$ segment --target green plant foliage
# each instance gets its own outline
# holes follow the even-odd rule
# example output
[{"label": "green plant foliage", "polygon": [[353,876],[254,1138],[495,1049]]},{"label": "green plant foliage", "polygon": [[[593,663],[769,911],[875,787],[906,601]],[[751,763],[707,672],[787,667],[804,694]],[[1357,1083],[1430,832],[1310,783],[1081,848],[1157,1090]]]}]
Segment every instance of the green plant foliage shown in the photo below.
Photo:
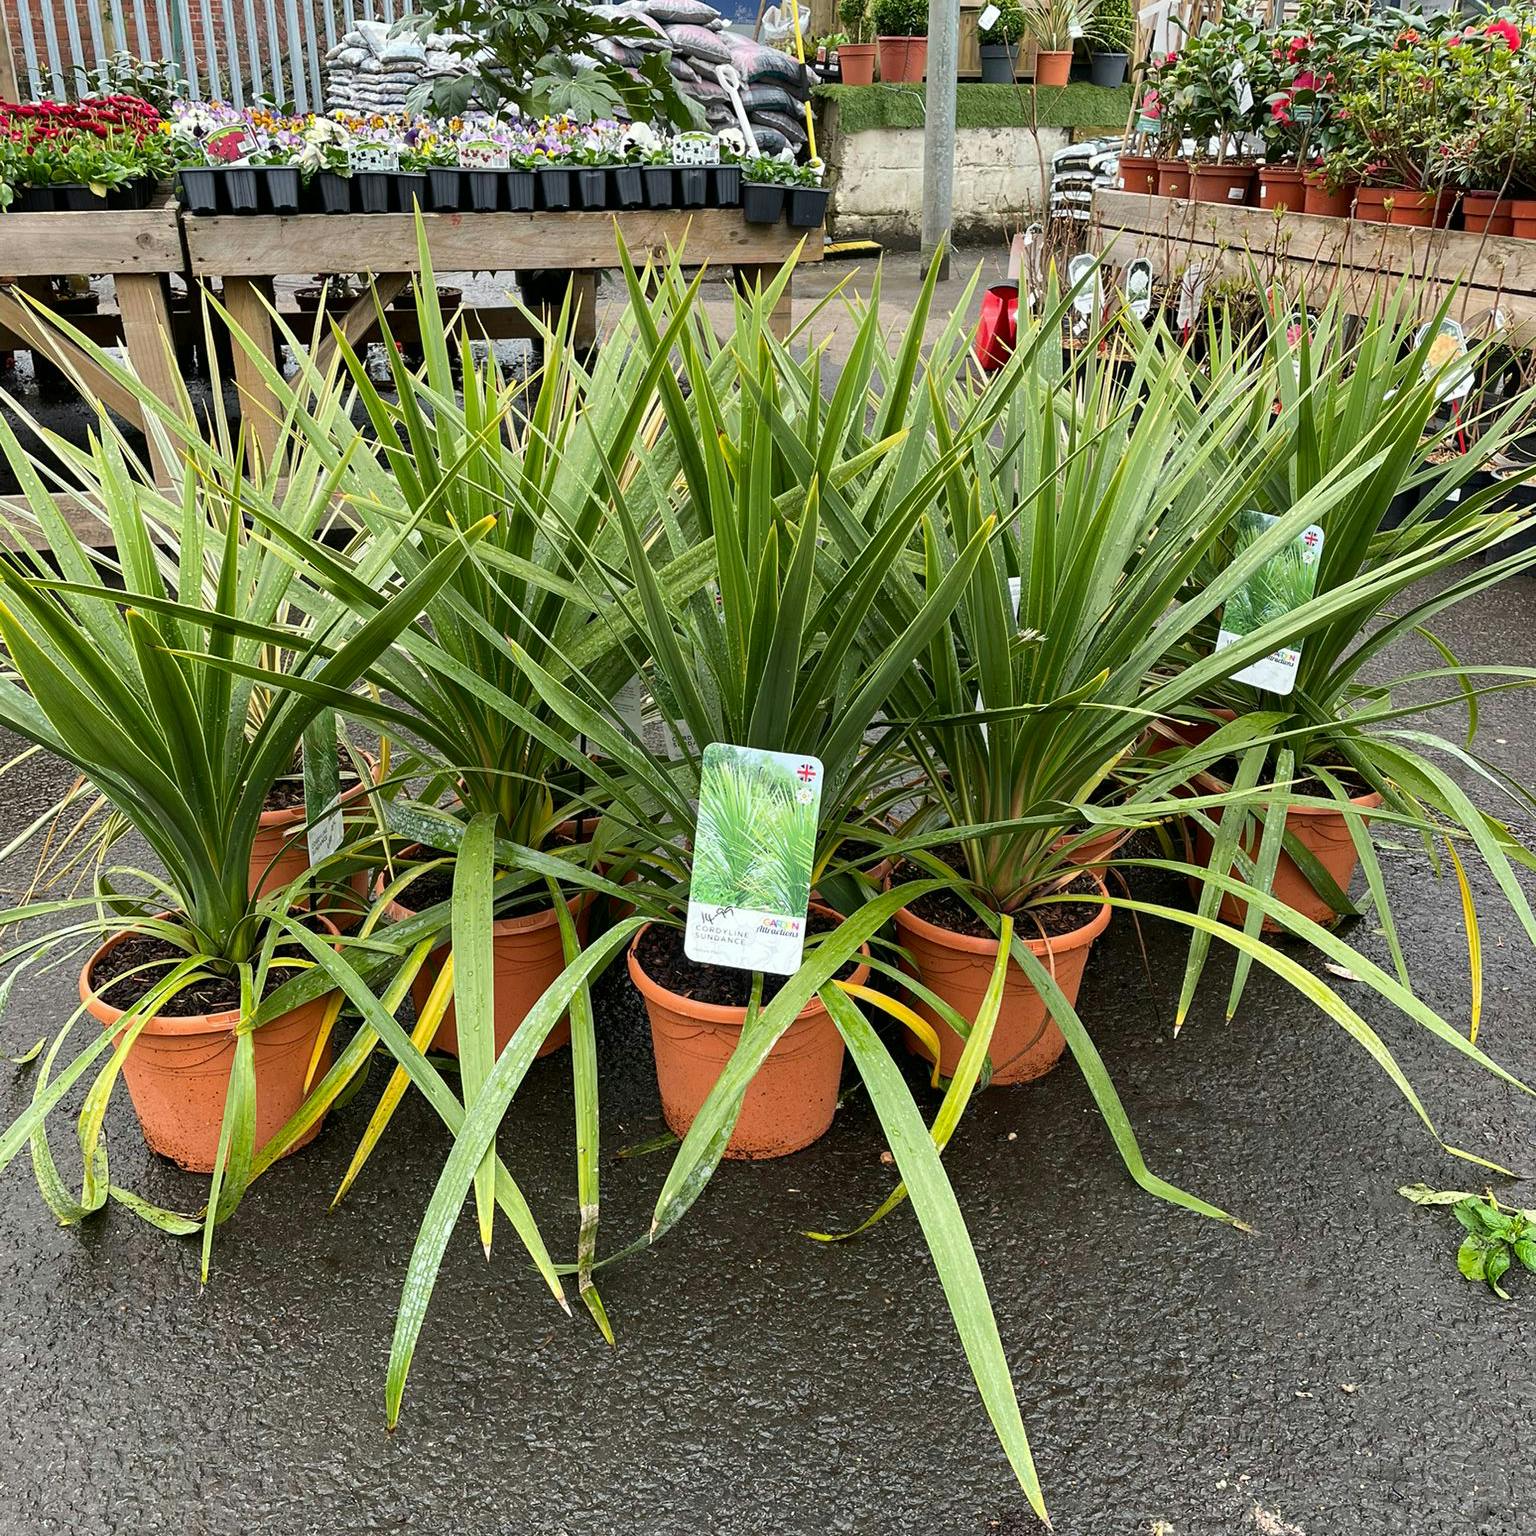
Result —
[{"label": "green plant foliage", "polygon": [[1448,1206],[1467,1234],[1457,1252],[1457,1268],[1468,1281],[1485,1284],[1502,1300],[1512,1299],[1500,1281],[1515,1266],[1536,1272],[1536,1211],[1504,1205],[1490,1193],[1483,1196],[1464,1191],[1436,1191],[1424,1185],[1403,1187],[1398,1193],[1417,1204],[1428,1206]]},{"label": "green plant foliage", "polygon": [[786,913],[803,911],[809,895],[809,877],[815,852],[817,823],[813,805],[802,800],[796,779],[787,768],[737,748],[718,747],[704,782],[697,815],[691,894],[693,902]]},{"label": "green plant foliage", "polygon": [[[1106,89],[1084,82],[1045,88],[963,82],[957,87],[956,126],[962,129],[1016,127],[1096,128],[1119,132],[1131,107],[1131,90],[1129,86]],[[836,106],[838,132],[855,133],[884,128],[922,128],[925,120],[925,87],[918,85],[874,85],[866,87],[820,85],[813,92],[818,99]]]},{"label": "green plant foliage", "polygon": [[998,6],[998,17],[991,26],[979,29],[978,39],[981,44],[991,46],[1017,44],[1024,34],[1025,24],[1024,13],[1017,0],[1003,0]]},{"label": "green plant foliage", "polygon": [[928,28],[928,6],[925,0],[873,0],[871,9],[876,36],[898,37],[903,36],[926,36]]}]

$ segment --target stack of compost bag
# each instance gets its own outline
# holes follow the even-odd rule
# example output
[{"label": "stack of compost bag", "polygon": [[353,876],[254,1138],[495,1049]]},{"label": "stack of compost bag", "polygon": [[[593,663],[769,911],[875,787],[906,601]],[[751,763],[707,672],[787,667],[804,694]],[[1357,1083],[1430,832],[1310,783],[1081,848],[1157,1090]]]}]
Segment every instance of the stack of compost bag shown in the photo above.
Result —
[{"label": "stack of compost bag", "polygon": [[408,30],[395,30],[388,22],[363,20],[345,34],[326,53],[326,107],[364,114],[395,114],[407,111],[407,97],[420,85],[466,73],[475,65],[452,50],[455,39],[447,34],[423,36]]}]

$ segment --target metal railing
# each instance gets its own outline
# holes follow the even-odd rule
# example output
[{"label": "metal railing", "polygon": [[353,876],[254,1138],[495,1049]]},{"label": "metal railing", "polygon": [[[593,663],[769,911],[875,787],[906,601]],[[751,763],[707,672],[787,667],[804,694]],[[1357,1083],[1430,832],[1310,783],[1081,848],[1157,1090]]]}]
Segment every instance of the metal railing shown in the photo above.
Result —
[{"label": "metal railing", "polygon": [[[127,51],[146,61],[169,61],[177,66],[193,98],[225,101],[241,107],[264,100],[293,106],[298,112],[320,110],[324,104],[323,71],[326,52],[362,19],[392,23],[413,11],[412,0],[0,0],[0,56],[9,50],[21,99],[66,98],[86,91],[86,73],[100,69],[114,52]],[[9,10],[9,39],[3,36]]]}]

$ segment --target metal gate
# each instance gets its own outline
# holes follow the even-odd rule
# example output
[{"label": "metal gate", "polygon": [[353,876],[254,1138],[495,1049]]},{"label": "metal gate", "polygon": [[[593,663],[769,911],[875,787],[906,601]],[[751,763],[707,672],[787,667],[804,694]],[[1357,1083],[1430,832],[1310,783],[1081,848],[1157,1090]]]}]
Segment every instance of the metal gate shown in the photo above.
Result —
[{"label": "metal gate", "polygon": [[86,72],[100,68],[113,52],[127,51],[146,61],[168,60],[178,66],[192,98],[225,101],[240,107],[266,100],[304,112],[323,108],[323,68],[326,51],[360,20],[395,21],[413,10],[411,0],[0,0],[0,61],[9,49],[21,99],[73,97],[86,90]]}]

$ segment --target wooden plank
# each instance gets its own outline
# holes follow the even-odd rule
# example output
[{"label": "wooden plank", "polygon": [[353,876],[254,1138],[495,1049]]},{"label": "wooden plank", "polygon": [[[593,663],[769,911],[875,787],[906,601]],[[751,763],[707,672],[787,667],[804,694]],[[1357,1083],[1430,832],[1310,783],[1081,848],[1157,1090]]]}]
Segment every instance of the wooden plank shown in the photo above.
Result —
[{"label": "wooden plank", "polygon": [[[410,281],[410,275],[403,272],[376,274],[372,289],[363,293],[349,308],[340,321],[340,328],[349,345],[355,348],[361,339],[377,327],[377,308],[381,305],[386,307],[403,291]],[[315,361],[320,368],[325,369],[338,346],[334,333],[328,333],[315,349]]]},{"label": "wooden plank", "polygon": [[1305,287],[1309,298],[1339,292],[1355,313],[1409,281],[1417,290],[1420,311],[1430,311],[1454,290],[1452,310],[1470,330],[1481,329],[1499,309],[1517,344],[1536,338],[1536,242],[1451,231],[1377,225],[1355,221],[1190,202],[1122,192],[1095,191],[1092,223],[1099,252],[1114,268],[1143,255],[1163,279],[1175,278],[1192,260],[1208,263],[1225,277],[1255,276],[1260,284],[1278,281],[1293,290]]},{"label": "wooden plank", "polygon": [[[234,346],[235,378],[241,401],[242,430],[247,436],[247,452],[258,455],[261,466],[272,462],[280,425],[272,395],[257,363],[237,341]],[[273,294],[270,276],[225,277],[222,301],[232,324],[260,347],[269,359],[276,356],[269,305]]]},{"label": "wooden plank", "polygon": [[[793,321],[793,276],[780,292],[769,318],[769,328],[772,334],[781,341],[788,341]],[[737,286],[745,290],[767,286],[779,269],[775,266],[736,265],[734,279]]]},{"label": "wooden plank", "polygon": [[[53,500],[67,523],[83,544],[90,548],[110,548],[113,544],[111,529],[93,508],[77,497],[56,491]],[[25,542],[36,548],[47,547],[46,541],[32,525],[32,514],[26,501],[19,497],[0,497],[0,509],[6,518],[14,522],[25,537]],[[0,549],[13,549],[23,542],[0,530]]]},{"label": "wooden plank", "polygon": [[[119,273],[113,281],[121,318],[125,350],[130,364],[142,383],[161,401],[174,406],[178,398],[179,386],[172,340],[172,324],[160,274]],[[150,452],[157,481],[169,483],[177,466],[162,454],[158,441],[150,434]]]},{"label": "wooden plank", "polygon": [[142,427],[142,412],[135,396],[103,369],[71,340],[53,327],[33,310],[19,301],[6,290],[0,288],[0,324],[25,339],[25,344],[66,372],[77,374],[94,397],[135,427]]},{"label": "wooden plank", "polygon": [[18,73],[13,53],[10,31],[10,18],[8,0],[0,0],[0,100],[16,102],[22,100]]},{"label": "wooden plank", "polygon": [[[787,259],[805,234],[801,261],[822,260],[823,232],[746,224],[737,208],[691,211],[558,213],[436,213],[423,215],[432,263],[437,272],[540,269],[597,271],[618,266],[616,230],[636,261],[665,257],[668,246],[682,249],[690,264],[777,264]],[[233,217],[184,217],[183,226],[192,271],[200,276],[278,275],[332,271],[411,272],[420,271],[414,217],[403,213],[328,218],[320,215]]]},{"label": "wooden plank", "polygon": [[184,261],[176,208],[163,193],[158,203],[146,209],[4,214],[4,241],[0,248],[0,265],[8,276],[53,276],[61,273],[112,274],[128,272],[165,273],[182,271]]}]

